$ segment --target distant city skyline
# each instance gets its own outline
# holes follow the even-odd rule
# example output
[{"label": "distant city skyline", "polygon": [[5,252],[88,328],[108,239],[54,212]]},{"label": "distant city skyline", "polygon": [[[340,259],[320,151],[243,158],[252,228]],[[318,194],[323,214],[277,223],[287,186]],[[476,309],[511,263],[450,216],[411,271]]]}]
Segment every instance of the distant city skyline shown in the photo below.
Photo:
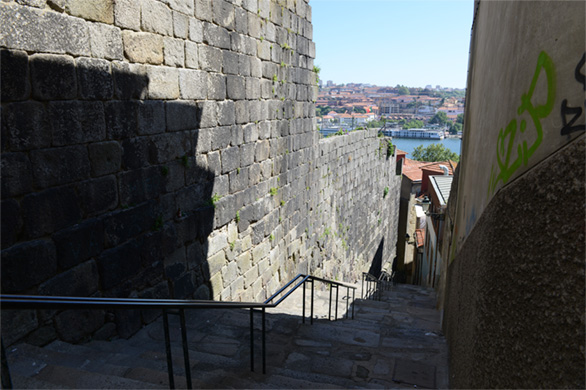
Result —
[{"label": "distant city skyline", "polygon": [[466,87],[469,46],[473,15],[473,0],[463,0],[402,1],[396,0],[310,0],[312,11],[313,39],[316,45],[316,55],[315,64],[321,68],[320,78],[325,83],[330,80],[337,84],[360,83],[381,86],[401,85],[424,88],[428,85],[462,89]]}]

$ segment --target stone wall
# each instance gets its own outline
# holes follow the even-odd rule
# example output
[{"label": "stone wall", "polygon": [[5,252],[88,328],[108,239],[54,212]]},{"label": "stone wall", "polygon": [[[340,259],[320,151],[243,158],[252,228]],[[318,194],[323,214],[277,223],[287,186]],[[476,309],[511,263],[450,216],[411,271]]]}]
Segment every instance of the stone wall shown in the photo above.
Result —
[{"label": "stone wall", "polygon": [[472,37],[462,158],[454,179],[446,219],[442,257],[449,260],[442,271],[440,294],[445,309],[443,326],[449,343],[451,388],[584,388],[585,340],[585,178],[585,69],[584,2],[505,2],[477,1]]},{"label": "stone wall", "polygon": [[[25,0],[0,3],[2,94],[2,293],[159,298],[169,297],[226,300],[261,301],[299,271],[350,281],[356,280],[360,272],[383,266],[394,251],[398,188],[393,162],[385,156],[385,143],[372,130],[320,141],[314,124],[316,77],[312,67],[316,49],[312,39],[311,10],[306,0],[215,0],[129,1]],[[130,335],[158,314],[147,311],[122,311],[107,313],[96,311],[26,311],[2,313],[4,343],[23,338],[40,345],[57,337],[77,342],[92,334],[95,339]]]}]

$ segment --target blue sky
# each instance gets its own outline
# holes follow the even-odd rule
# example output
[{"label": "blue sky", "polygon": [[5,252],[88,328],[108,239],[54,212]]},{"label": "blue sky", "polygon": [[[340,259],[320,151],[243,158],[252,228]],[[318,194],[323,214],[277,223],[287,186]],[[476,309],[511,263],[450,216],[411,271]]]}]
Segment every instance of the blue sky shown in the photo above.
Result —
[{"label": "blue sky", "polygon": [[473,0],[440,0],[428,1],[410,0],[406,1],[392,0],[309,0],[312,8],[313,38],[316,45],[316,58],[314,63],[321,68],[320,78],[325,81],[332,80],[336,83],[366,83],[389,86],[400,84],[412,87],[424,87],[429,84],[442,87],[465,88],[466,83],[470,37],[473,15]]}]

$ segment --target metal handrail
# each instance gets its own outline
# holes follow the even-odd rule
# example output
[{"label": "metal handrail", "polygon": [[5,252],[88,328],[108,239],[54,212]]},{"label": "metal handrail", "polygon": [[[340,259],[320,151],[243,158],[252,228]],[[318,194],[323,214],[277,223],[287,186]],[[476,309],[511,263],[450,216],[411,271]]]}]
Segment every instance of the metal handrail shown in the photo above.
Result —
[{"label": "metal handrail", "polygon": [[[309,275],[299,274],[262,303],[254,302],[242,302],[194,300],[126,298],[90,297],[42,296],[22,295],[0,295],[1,309],[100,309],[127,309],[131,308],[152,309],[162,309],[168,372],[170,389],[175,389],[172,361],[168,317],[168,309],[179,309],[180,322],[186,375],[187,388],[192,389],[191,375],[185,323],[185,309],[250,309],[250,335],[251,371],[254,371],[254,311],[262,311],[262,354],[263,374],[266,373],[266,367],[265,312],[267,308],[275,308],[303,284],[303,323],[305,323],[305,282],[311,282],[311,324],[313,324],[314,290],[314,280],[330,284],[329,320],[331,317],[332,289],[336,288],[337,297],[339,286],[347,287],[346,318],[348,318],[349,290],[353,288],[353,302],[354,300],[356,287],[343,283],[320,278]],[[8,366],[5,357],[5,349],[2,341],[2,388],[12,388]],[[282,297],[274,303],[269,303],[301,277],[301,280]],[[336,320],[338,308],[338,301],[336,297]],[[352,318],[354,318],[354,305],[352,305]]]},{"label": "metal handrail", "polygon": [[[382,292],[380,288],[380,283],[381,285],[382,280],[367,272],[362,272],[362,299],[367,299],[378,300],[380,301],[382,297]],[[366,281],[366,292],[364,287]]]}]

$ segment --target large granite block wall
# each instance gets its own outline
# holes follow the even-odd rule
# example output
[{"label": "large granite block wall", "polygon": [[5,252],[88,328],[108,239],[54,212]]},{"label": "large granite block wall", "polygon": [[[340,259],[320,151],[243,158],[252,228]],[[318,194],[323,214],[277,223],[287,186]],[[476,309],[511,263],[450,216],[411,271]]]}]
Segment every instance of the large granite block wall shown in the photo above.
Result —
[{"label": "large granite block wall", "polygon": [[[378,269],[394,251],[398,185],[392,162],[381,147],[385,144],[372,130],[320,141],[314,123],[314,102],[317,93],[310,7],[306,0],[209,0],[141,1],[21,0],[0,3],[2,102],[2,293],[261,301],[299,271],[351,281],[375,262]],[[130,335],[158,313],[133,311],[2,312],[3,341],[8,345],[21,338],[40,345],[56,338],[77,342],[90,335],[95,338]]]}]

